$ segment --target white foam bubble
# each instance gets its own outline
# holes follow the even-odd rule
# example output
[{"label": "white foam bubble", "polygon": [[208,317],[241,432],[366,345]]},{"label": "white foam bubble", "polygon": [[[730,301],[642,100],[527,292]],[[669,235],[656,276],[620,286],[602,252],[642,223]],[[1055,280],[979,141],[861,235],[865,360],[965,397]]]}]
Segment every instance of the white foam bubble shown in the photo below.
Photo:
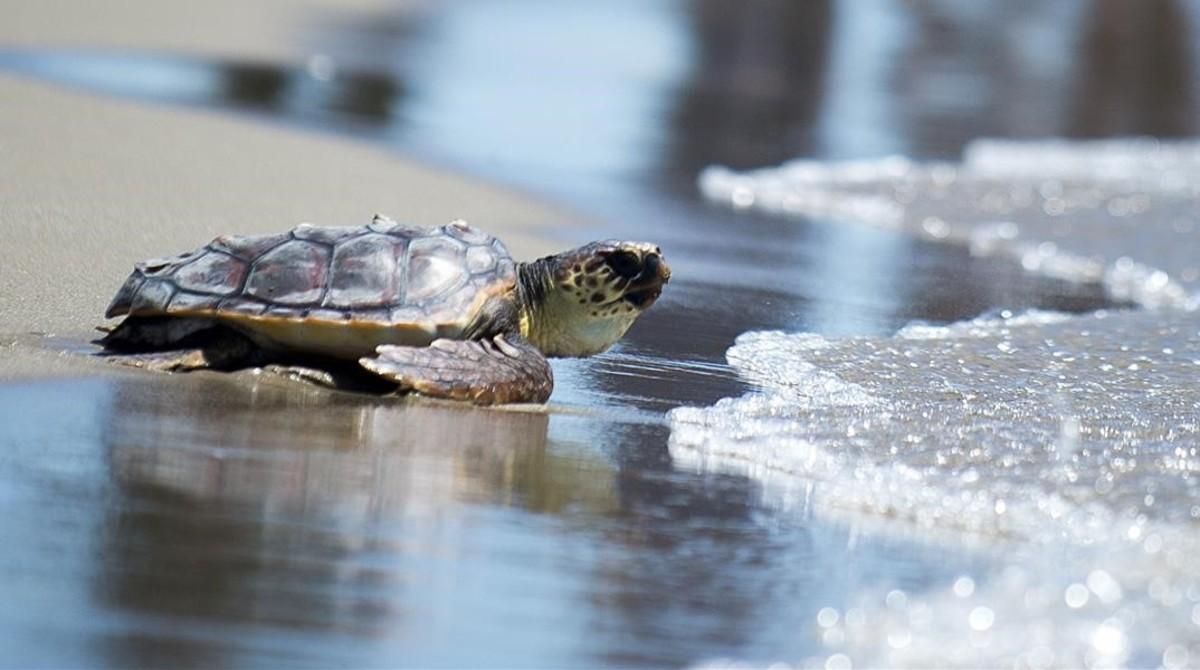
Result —
[{"label": "white foam bubble", "polygon": [[699,178],[700,191],[711,200],[779,214],[820,217],[909,231],[931,239],[968,245],[974,253],[1010,256],[1029,271],[1065,280],[1102,283],[1114,298],[1153,307],[1196,308],[1200,303],[1200,262],[1196,258],[1195,230],[1200,208],[1200,142],[1138,139],[1085,142],[981,140],[968,147],[963,163],[918,163],[898,156],[848,162],[794,161],[776,167],[738,173],[718,166],[706,169]]},{"label": "white foam bubble", "polygon": [[[1200,552],[1200,523],[1190,511],[1200,492],[1200,396],[1192,352],[1200,351],[1200,313],[1103,312],[1086,316],[1032,312],[994,315],[948,326],[911,326],[893,337],[825,338],[809,334],[759,333],[742,336],[729,353],[730,363],[760,391],[708,407],[672,411],[671,453],[678,466],[747,475],[761,481],[765,499],[784,513],[887,518],[934,538],[962,531],[1008,543],[1005,556],[1017,570],[960,588],[951,577],[941,595],[907,594],[906,621],[897,637],[877,634],[896,614],[883,602],[861,605],[865,624],[839,628],[840,649],[858,665],[1009,665],[1015,661],[1068,665],[1119,664],[1181,644],[1193,655],[1200,633],[1189,617],[1200,596],[1200,565],[1189,559]],[[1045,641],[1041,646],[1023,644],[1033,636]],[[1047,550],[1058,558],[1050,563],[1040,558]]]}]

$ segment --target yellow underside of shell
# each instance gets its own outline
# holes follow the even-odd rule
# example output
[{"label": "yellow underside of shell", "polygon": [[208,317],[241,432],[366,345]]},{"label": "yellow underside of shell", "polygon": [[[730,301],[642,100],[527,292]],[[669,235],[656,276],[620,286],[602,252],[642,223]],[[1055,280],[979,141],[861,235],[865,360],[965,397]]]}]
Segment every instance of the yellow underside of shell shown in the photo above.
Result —
[{"label": "yellow underside of shell", "polygon": [[393,324],[354,319],[335,321],[300,317],[292,318],[248,315],[219,311],[196,311],[187,313],[173,312],[172,315],[210,318],[229,325],[248,335],[264,348],[303,352],[351,360],[374,355],[377,347],[384,344],[415,346],[426,346],[436,338],[456,338],[462,334],[462,324]]}]

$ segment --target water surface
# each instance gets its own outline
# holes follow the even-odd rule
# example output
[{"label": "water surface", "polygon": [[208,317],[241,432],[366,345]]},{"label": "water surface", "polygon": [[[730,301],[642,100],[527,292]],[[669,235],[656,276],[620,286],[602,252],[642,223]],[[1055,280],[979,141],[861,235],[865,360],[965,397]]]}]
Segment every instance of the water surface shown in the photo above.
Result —
[{"label": "water surface", "polygon": [[[900,231],[844,225],[823,213],[793,220],[705,203],[694,177],[710,163],[745,169],[801,156],[826,160],[902,152],[915,158],[955,156],[972,137],[1195,132],[1193,26],[1174,3],[1153,3],[1140,22],[1110,32],[1112,3],[945,3],[914,9],[876,3],[558,2],[445,3],[385,16],[353,16],[309,36],[312,57],[291,67],[140,53],[27,51],[0,55],[5,70],[157,103],[201,106],[323,132],[347,133],[558,200],[594,217],[596,229],[561,232],[563,245],[603,236],[645,237],[662,245],[676,274],[662,300],[613,352],[591,360],[556,362],[557,389],[548,412],[491,411],[336,394],[251,375],[134,376],[0,387],[0,496],[6,503],[4,566],[8,600],[27,604],[4,615],[0,635],[12,665],[509,666],[679,666],[714,659],[846,661],[846,636],[873,626],[880,607],[1004,582],[1004,541],[967,542],[930,531],[918,534],[876,515],[838,517],[801,481],[773,487],[763,463],[747,458],[733,468],[670,436],[669,409],[712,406],[779,383],[728,366],[725,352],[743,332],[771,330],[885,338],[914,320],[939,325],[1005,309],[1087,311],[1121,304],[1102,283],[1027,272],[1012,256],[982,256]],[[1109,64],[1104,55],[1120,47],[1157,55],[1155,74]]]}]

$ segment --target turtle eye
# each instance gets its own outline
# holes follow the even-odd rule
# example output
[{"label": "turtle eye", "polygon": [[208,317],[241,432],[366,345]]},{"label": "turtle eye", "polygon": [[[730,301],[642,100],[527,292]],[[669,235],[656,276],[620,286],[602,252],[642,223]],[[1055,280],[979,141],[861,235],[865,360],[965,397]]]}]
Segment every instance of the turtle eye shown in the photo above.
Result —
[{"label": "turtle eye", "polygon": [[628,279],[635,277],[641,272],[641,263],[639,259],[635,254],[625,251],[617,251],[608,255],[605,260],[606,264],[619,276]]}]

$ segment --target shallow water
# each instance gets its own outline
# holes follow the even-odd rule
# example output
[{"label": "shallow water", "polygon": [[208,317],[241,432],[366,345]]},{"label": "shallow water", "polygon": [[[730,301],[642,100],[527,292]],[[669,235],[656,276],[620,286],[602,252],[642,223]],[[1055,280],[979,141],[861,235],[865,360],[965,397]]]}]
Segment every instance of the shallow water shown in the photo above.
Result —
[{"label": "shallow water", "polygon": [[0,439],[0,492],[6,505],[5,550],[0,555],[8,601],[24,603],[0,617],[6,665],[25,667],[168,665],[302,666],[466,665],[477,666],[681,665],[702,657],[751,654],[764,646],[810,653],[816,646],[792,600],[802,594],[836,603],[855,584],[883,580],[919,590],[932,572],[977,560],[907,542],[858,538],[836,525],[763,514],[759,491],[747,478],[689,473],[671,467],[661,426],[619,420],[589,411],[495,411],[352,396],[257,375],[200,374],[163,379],[148,375],[0,387],[5,429]]},{"label": "shallow water", "polygon": [[[945,326],[912,325],[891,336],[830,339],[812,333],[748,332],[728,352],[729,361],[758,391],[705,408],[672,411],[671,454],[701,472],[744,472],[773,490],[782,510],[794,506],[796,488],[823,519],[858,514],[887,516],[936,535],[962,533],[1013,543],[986,585],[956,594],[950,578],[945,589],[890,607],[879,593],[863,592],[862,624],[841,626],[839,642],[806,663],[820,665],[835,655],[870,665],[920,666],[1187,666],[1200,656],[1200,580],[1193,560],[1200,537],[1200,396],[1194,382],[1200,372],[1195,223],[1200,207],[1200,146],[1193,142],[1164,143],[1144,141],[988,143],[970,149],[963,164],[918,164],[896,159],[848,164],[805,162],[740,174],[714,168],[701,179],[707,195],[732,205],[795,213],[833,208],[850,225],[883,225],[938,237],[982,253],[1015,256],[1028,271],[1083,281],[1098,278],[1110,294],[1135,299],[1145,310],[1071,315],[1054,312],[1004,313]],[[883,640],[874,632],[884,627],[900,637]]]},{"label": "shallow water", "polygon": [[[1167,554],[1103,538],[1098,550],[1068,535],[1092,527],[1062,519],[1028,532],[1047,510],[1030,509],[1055,477],[1070,478],[1040,460],[1032,438],[1049,434],[1080,446],[1067,465],[1097,477],[1135,437],[1118,426],[1094,455],[1087,412],[1073,422],[1032,421],[1026,441],[973,433],[974,407],[1024,425],[1029,406],[997,406],[983,393],[994,386],[1018,393],[1044,366],[1031,366],[1027,379],[991,359],[1005,345],[1034,358],[1048,346],[1035,334],[991,321],[936,329],[1003,309],[1019,318],[1067,329],[1059,315],[1019,317],[1027,309],[1084,312],[1134,303],[1179,307],[1188,295],[1186,246],[1147,236],[1146,245],[1174,252],[1181,264],[1126,267],[1169,272],[1168,292],[1120,292],[1105,270],[1122,257],[1103,254],[1093,265],[1042,263],[1023,246],[971,246],[980,219],[951,228],[970,207],[951,197],[885,210],[900,218],[845,225],[846,211],[817,209],[798,219],[704,203],[693,185],[697,173],[711,162],[735,167],[773,165],[801,154],[828,171],[830,189],[808,193],[857,194],[828,160],[901,152],[914,158],[954,158],[969,139],[979,136],[1195,132],[1186,20],[1151,17],[1138,40],[1184,77],[1105,72],[1104,59],[1087,51],[1098,15],[1080,3],[943,3],[912,12],[879,3],[457,3],[387,17],[350,17],[311,36],[312,58],[291,68],[153,54],[31,51],[0,55],[0,68],[158,103],[197,105],[351,134],[566,202],[596,218],[604,229],[563,233],[565,245],[591,236],[641,236],[664,246],[676,277],[660,302],[613,352],[585,361],[556,362],[557,385],[549,413],[511,413],[343,396],[258,376],[123,376],[113,381],[52,382],[0,388],[0,495],[11,518],[1,562],[10,599],[30,606],[1,618],[0,637],[14,665],[675,666],[732,659],[839,666],[1006,664],[1018,655],[1030,666],[1083,662],[1179,665],[1194,575]],[[1101,511],[1125,513],[1140,492],[1166,484],[1166,454],[1138,445],[1159,469],[1122,474],[1121,503]],[[1188,408],[1129,405],[1137,425],[1176,439]],[[908,162],[912,183],[897,192],[884,165],[868,193],[924,195],[940,174]],[[972,350],[969,369],[901,366],[895,377],[873,375],[881,366],[943,362],[941,346]],[[1149,514],[1171,549],[1187,548],[1165,532],[1190,522]],[[1131,395],[1170,386],[1127,370]],[[1112,313],[1139,338],[1155,317]],[[1191,475],[1180,470],[1174,500],[1190,495]],[[1175,334],[1178,356],[1191,344],[1186,322]],[[929,214],[951,206],[957,216],[925,226]],[[911,434],[939,446],[921,449],[898,438]],[[989,188],[1009,186],[1015,175],[992,174]],[[1008,486],[1004,514],[996,514],[996,490]],[[737,337],[750,330],[813,333]]]},{"label": "shallow water", "polygon": [[702,408],[672,411],[671,453],[677,466],[704,472],[742,473],[762,483],[765,499],[783,514],[799,511],[827,520],[880,517],[912,534],[958,546],[964,533],[972,542],[1004,547],[995,567],[971,575],[971,588],[956,588],[961,576],[947,573],[937,587],[890,604],[888,589],[875,586],[858,593],[859,622],[837,624],[838,638],[807,663],[819,666],[838,653],[860,665],[989,667],[1017,662],[1030,666],[1180,666],[1200,652],[1200,576],[1193,558],[1200,538],[1200,439],[1200,398],[1193,383],[1200,368],[1200,317],[1195,313],[1125,312],[1073,317],[1050,313],[975,320],[948,327],[909,327],[893,337],[826,339],[816,335],[759,333],[743,335],[728,356],[744,377],[756,380],[763,391]]}]

